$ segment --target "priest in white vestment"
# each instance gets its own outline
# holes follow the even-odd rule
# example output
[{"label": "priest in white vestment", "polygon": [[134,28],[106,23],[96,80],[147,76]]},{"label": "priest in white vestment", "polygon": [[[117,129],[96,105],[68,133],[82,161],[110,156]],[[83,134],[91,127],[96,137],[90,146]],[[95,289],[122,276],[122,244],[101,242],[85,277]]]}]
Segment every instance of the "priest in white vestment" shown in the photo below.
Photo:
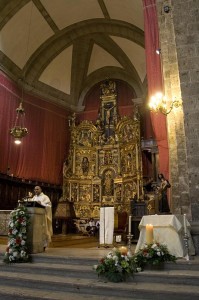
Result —
[{"label": "priest in white vestment", "polygon": [[48,246],[51,241],[52,235],[53,235],[52,220],[52,208],[51,202],[48,196],[43,193],[42,190],[40,186],[36,186],[34,189],[35,195],[32,199],[32,201],[34,201],[45,207],[45,220],[43,226],[43,243],[44,251],[47,246]]}]

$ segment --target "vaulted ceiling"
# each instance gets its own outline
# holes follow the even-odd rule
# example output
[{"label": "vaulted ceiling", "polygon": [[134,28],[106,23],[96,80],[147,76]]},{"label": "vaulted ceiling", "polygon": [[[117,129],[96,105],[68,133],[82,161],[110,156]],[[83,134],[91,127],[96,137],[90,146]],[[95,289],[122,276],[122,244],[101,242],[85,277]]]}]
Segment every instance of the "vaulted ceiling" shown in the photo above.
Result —
[{"label": "vaulted ceiling", "polygon": [[138,97],[142,97],[146,86],[145,81],[146,76],[145,59],[143,13],[142,0],[31,0],[0,0],[0,53],[1,69],[20,85],[22,81],[26,90],[41,96],[66,108],[77,111],[83,110],[82,102],[85,95],[95,84],[107,78],[112,78],[125,81],[135,92]]}]

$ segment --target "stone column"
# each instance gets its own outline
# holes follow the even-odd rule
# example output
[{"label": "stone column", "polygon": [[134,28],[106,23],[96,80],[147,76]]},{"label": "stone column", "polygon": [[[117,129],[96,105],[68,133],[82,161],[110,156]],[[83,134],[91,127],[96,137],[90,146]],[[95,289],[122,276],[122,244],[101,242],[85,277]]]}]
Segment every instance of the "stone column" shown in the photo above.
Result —
[{"label": "stone column", "polygon": [[[198,22],[199,18],[198,13],[198,1],[190,0],[169,0],[166,2],[162,0],[157,0],[157,7],[159,19],[160,44],[164,79],[165,85],[165,92],[169,99],[173,98],[182,101],[182,108],[174,108],[167,118],[169,144],[170,158],[170,177],[172,186],[171,201],[171,208],[173,213],[186,213],[188,217],[189,221],[193,221],[196,241],[195,245],[197,244],[199,249],[199,184],[199,129],[199,79],[198,75],[199,65],[199,43]],[[170,9],[165,11],[165,6]]]}]

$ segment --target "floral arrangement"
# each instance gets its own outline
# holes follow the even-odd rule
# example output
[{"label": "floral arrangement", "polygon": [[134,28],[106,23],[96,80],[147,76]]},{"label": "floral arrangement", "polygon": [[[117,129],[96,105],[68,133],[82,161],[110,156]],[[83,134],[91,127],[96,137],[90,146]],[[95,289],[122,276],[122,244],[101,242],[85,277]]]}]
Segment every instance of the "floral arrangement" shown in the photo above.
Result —
[{"label": "floral arrangement", "polygon": [[108,255],[101,259],[98,265],[94,266],[94,268],[100,278],[100,276],[104,277],[113,282],[118,282],[125,281],[128,277],[133,275],[134,271],[136,270],[132,256],[129,255],[126,247],[122,247],[118,249],[114,248],[113,249],[112,251],[108,253]]},{"label": "floral arrangement", "polygon": [[136,264],[137,268],[137,270],[142,270],[147,265],[156,265],[156,266],[169,261],[175,262],[177,258],[169,253],[168,249],[166,245],[157,243],[152,243],[154,244],[145,244],[143,248],[139,249],[137,253],[133,256],[134,262]]},{"label": "floral arrangement", "polygon": [[8,226],[9,226],[8,239],[8,244],[6,250],[6,252],[4,258],[4,262],[7,263],[27,262],[31,260],[31,258],[27,251],[27,247],[26,243],[27,237],[27,227],[29,224],[29,216],[27,212],[27,208],[23,206],[19,206],[19,207],[12,211],[10,215],[10,218]]}]

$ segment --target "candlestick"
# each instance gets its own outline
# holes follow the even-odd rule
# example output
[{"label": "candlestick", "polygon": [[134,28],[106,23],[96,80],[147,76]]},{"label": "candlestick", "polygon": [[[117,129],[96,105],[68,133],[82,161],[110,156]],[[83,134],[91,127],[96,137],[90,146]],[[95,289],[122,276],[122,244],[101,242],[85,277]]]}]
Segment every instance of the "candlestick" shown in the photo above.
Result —
[{"label": "candlestick", "polygon": [[146,243],[148,244],[152,244],[153,242],[153,225],[149,224],[146,224]]},{"label": "candlestick", "polygon": [[183,215],[184,231],[184,234],[187,234],[187,225],[186,218],[186,214]]},{"label": "candlestick", "polygon": [[130,214],[129,219],[129,234],[131,234],[131,222],[132,216]]}]

